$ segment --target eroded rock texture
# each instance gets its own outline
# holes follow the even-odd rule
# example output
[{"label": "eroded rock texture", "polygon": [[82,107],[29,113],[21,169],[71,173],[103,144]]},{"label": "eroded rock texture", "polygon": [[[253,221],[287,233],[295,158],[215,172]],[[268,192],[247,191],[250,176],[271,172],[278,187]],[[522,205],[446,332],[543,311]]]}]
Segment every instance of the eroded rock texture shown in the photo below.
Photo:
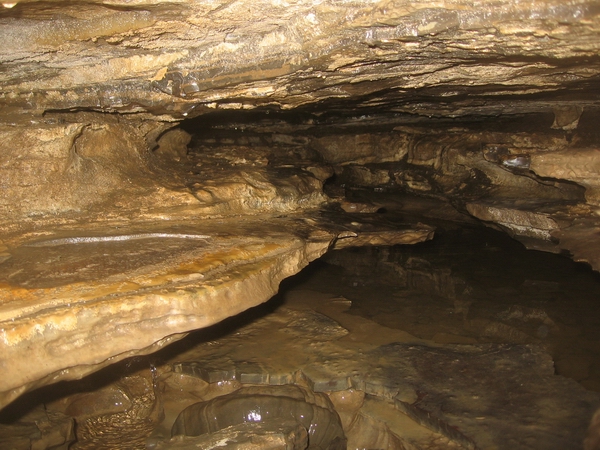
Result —
[{"label": "eroded rock texture", "polygon": [[421,1],[249,1],[107,0],[62,2],[23,0],[3,3],[0,12],[0,225],[3,231],[0,246],[0,405],[6,404],[25,391],[59,380],[76,378],[131,355],[151,352],[193,329],[207,326],[270,298],[280,282],[334,246],[408,244],[432,238],[434,226],[416,220],[399,223],[375,217],[397,193],[444,199],[448,208],[438,212],[453,221],[481,220],[538,249],[569,253],[599,269],[597,229],[600,198],[598,187],[600,5],[594,1]]}]

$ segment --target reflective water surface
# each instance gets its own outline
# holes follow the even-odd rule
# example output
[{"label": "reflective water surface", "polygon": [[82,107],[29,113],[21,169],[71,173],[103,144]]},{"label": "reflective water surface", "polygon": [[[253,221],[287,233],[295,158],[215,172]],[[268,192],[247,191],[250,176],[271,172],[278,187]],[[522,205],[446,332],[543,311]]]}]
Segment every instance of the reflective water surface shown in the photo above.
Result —
[{"label": "reflective water surface", "polygon": [[330,253],[299,277],[302,287],[343,295],[351,301],[350,313],[362,316],[385,326],[406,331],[417,337],[440,343],[466,344],[491,342],[502,343],[537,344],[548,350],[554,359],[557,373],[575,379],[588,389],[600,392],[600,276],[584,264],[574,262],[565,256],[528,250],[508,236],[487,228],[446,226],[437,229],[435,240],[410,246],[357,248]]}]

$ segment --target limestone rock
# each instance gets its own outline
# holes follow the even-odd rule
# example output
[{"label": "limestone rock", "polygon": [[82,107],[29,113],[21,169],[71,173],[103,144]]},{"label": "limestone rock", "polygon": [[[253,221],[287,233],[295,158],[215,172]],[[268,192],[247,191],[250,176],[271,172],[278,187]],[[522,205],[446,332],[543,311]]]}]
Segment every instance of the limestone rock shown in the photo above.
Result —
[{"label": "limestone rock", "polygon": [[[6,404],[27,390],[61,379],[76,379],[131,355],[148,353],[184,336],[187,331],[207,326],[269,299],[276,292],[280,280],[295,273],[326,250],[334,236],[325,234],[312,239],[303,239],[283,231],[264,242],[258,221],[251,234],[236,237],[218,236],[224,225],[213,222],[211,229],[202,227],[206,235],[199,233],[199,229],[185,233],[159,231],[153,234],[105,236],[100,239],[65,238],[53,241],[38,241],[36,246],[17,249],[3,268],[5,286],[0,314],[2,374],[3,383],[0,401]],[[24,277],[19,275],[28,265]]]},{"label": "limestone rock", "polygon": [[191,140],[191,135],[183,130],[179,129],[174,129],[168,131],[159,138],[157,142],[158,147],[154,151],[155,154],[164,159],[169,160],[169,159],[179,161],[187,156],[187,147]]},{"label": "limestone rock", "polygon": [[592,149],[579,149],[575,151],[550,152],[542,153],[532,156],[530,167],[533,172],[540,176],[545,177],[568,180],[580,184],[586,188],[585,194],[587,202],[596,205],[600,205],[600,200],[598,190],[600,167],[600,150],[594,148]]},{"label": "limestone rock", "polygon": [[[217,397],[209,401],[192,405],[182,411],[174,422],[172,435],[198,436],[218,431],[235,425],[256,423],[261,424],[295,421],[307,431],[307,448],[329,448],[333,450],[342,450],[346,448],[346,440],[339,417],[326,395],[319,393],[311,393],[297,386],[290,385],[286,386],[267,386],[245,387],[226,395]],[[290,442],[295,446],[302,443]]]},{"label": "limestone rock", "polygon": [[516,235],[522,235],[541,239],[550,240],[552,231],[558,228],[557,223],[547,215],[519,210],[515,209],[501,208],[479,204],[467,204],[467,210],[477,218],[499,224],[509,230]]},{"label": "limestone rock", "polygon": [[594,415],[591,422],[587,435],[584,442],[584,450],[595,450],[600,448],[600,413],[597,411]]},{"label": "limestone rock", "polygon": [[562,107],[558,107],[554,109],[555,117],[554,123],[552,124],[552,128],[566,130],[572,130],[576,129],[583,110],[581,106],[574,105],[572,106]]},{"label": "limestone rock", "polygon": [[[344,403],[343,395],[351,395],[341,420],[350,426],[344,428],[352,448],[371,448],[390,443],[399,448],[413,446],[424,448],[472,448],[516,445],[522,442],[541,442],[545,447],[560,449],[580,445],[592,414],[600,399],[597,394],[585,390],[574,381],[555,375],[552,358],[537,345],[491,344],[433,346],[408,335],[404,343],[392,328],[374,326],[369,320],[345,313],[346,308],[330,296],[322,296],[313,304],[330,317],[349,325],[350,333],[342,339],[314,341],[309,333],[293,334],[284,332],[288,323],[298,323],[301,316],[310,331],[311,321],[319,318],[317,314],[306,314],[306,299],[319,295],[313,291],[291,291],[286,306],[275,313],[246,325],[235,333],[185,356],[192,360],[175,362],[175,370],[218,385],[239,381],[249,363],[263,377],[251,379],[267,391],[282,382],[310,387],[315,393],[337,391],[330,395],[336,409]],[[290,343],[278,349],[265,344],[285,341]],[[376,345],[380,337],[392,343]],[[286,358],[276,358],[284,351]]]},{"label": "limestone rock", "polygon": [[[426,3],[415,5],[406,1],[379,3],[358,1],[351,4],[331,2],[321,4],[305,1],[294,3],[292,7],[266,2],[238,1],[220,5],[150,0],[133,2],[121,1],[40,5],[36,2],[21,1],[2,12],[2,47],[4,120],[15,114],[40,114],[47,110],[92,109],[108,112],[137,113],[182,117],[201,114],[214,109],[245,110],[266,104],[288,108],[329,99],[348,99],[361,95],[356,106],[397,106],[399,110],[431,114],[435,104],[409,91],[435,95],[441,90],[445,97],[459,101],[441,108],[462,115],[470,109],[461,97],[470,91],[477,97],[556,92],[568,70],[571,79],[587,77],[598,70],[592,58],[598,52],[598,17],[592,1],[566,5],[558,0],[531,2],[525,5],[509,0],[474,5],[464,1],[442,6]],[[506,110],[505,106],[489,104],[486,112]],[[102,62],[82,65],[77,61]],[[52,60],[46,67],[38,62]],[[509,102],[509,110],[518,106]]]},{"label": "limestone rock", "polygon": [[432,239],[434,231],[431,227],[424,226],[408,230],[399,230],[365,231],[340,238],[335,242],[333,248],[338,249],[361,246],[387,246],[403,244],[413,244]]},{"label": "limestone rock", "polygon": [[[391,133],[379,134],[371,133],[373,134],[341,135],[327,136],[314,139],[311,144],[323,157],[326,162],[333,164],[363,164],[391,161],[397,161],[403,158],[407,153],[408,149],[407,136],[399,133]],[[373,149],[378,149],[374,153]]]},{"label": "limestone rock", "polygon": [[381,206],[376,204],[368,203],[350,202],[346,200],[342,200],[340,203],[340,207],[346,212],[351,213],[374,213],[381,210]]},{"label": "limestone rock", "polygon": [[135,199],[136,208],[143,208],[158,202],[165,206],[190,204],[195,199],[187,192],[166,192],[152,167],[145,135],[154,125],[148,129],[130,124],[89,122],[60,125],[48,125],[41,128],[25,130],[15,127],[2,126],[0,146],[1,151],[2,189],[7,194],[0,198],[0,207],[3,212],[3,221],[6,226],[19,220],[39,220],[39,216],[50,217],[63,214],[87,215],[96,208],[119,210],[131,208],[131,200]]},{"label": "limestone rock", "polygon": [[308,448],[308,436],[307,431],[301,424],[289,423],[277,423],[255,424],[245,423],[232,426],[210,433],[198,436],[176,436],[167,442],[159,442],[156,447],[157,450],[195,450],[199,448],[210,450],[215,449],[238,450],[272,450],[301,449]]},{"label": "limestone rock", "polygon": [[43,450],[49,449],[62,450],[67,450],[76,441],[74,420],[70,417],[55,411],[49,413],[42,408],[38,408],[31,411],[17,423],[7,424],[0,425],[0,444],[3,448],[10,449],[18,449],[33,448]]}]

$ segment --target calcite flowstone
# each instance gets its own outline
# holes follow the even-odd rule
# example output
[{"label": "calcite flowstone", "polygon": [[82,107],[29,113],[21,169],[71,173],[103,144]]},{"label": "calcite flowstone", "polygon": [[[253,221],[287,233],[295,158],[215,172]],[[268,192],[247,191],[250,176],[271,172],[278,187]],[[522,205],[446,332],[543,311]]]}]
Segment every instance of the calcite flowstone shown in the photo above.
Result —
[{"label": "calcite flowstone", "polygon": [[2,380],[1,404],[6,404],[27,390],[63,379],[75,379],[131,355],[148,353],[182,337],[185,332],[210,325],[266,300],[276,292],[280,281],[296,272],[326,251],[335,235],[326,233],[304,238],[284,230],[268,232],[258,221],[239,236],[227,236],[222,222],[185,229],[155,229],[153,233],[127,235],[104,231],[100,240],[73,236],[56,241],[39,241],[13,250],[12,257],[3,263],[0,315],[0,373]]}]

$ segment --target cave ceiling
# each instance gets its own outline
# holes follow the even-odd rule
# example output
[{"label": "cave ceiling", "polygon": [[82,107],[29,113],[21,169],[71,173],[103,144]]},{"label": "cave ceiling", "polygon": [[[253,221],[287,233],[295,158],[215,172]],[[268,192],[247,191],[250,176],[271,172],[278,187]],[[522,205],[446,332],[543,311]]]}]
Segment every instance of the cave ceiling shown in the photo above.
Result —
[{"label": "cave ceiling", "polygon": [[[600,2],[590,0],[406,1],[279,1],[174,1],[144,0],[58,1],[14,0],[0,5],[0,252],[0,376],[3,380],[0,404],[8,403],[27,390],[60,380],[77,378],[129,356],[151,352],[197,328],[206,326],[271,298],[280,282],[335,246],[416,243],[433,237],[431,224],[372,220],[368,214],[397,204],[388,197],[371,202],[344,199],[343,188],[393,195],[401,193],[436,199],[453,208],[437,210],[443,219],[486,223],[537,249],[566,254],[599,269],[600,162],[598,121],[600,117]],[[363,211],[365,224],[351,214]]]},{"label": "cave ceiling", "polygon": [[52,111],[88,110],[141,114],[178,119],[196,116],[217,109],[252,109],[262,106],[286,109],[322,102],[321,110],[329,108],[326,101],[350,99],[355,110],[375,108],[412,114],[455,116],[480,113],[499,114],[514,111],[545,111],[576,100],[579,106],[595,103],[585,92],[598,87],[598,5],[594,2],[473,2],[459,1],[438,3],[394,1],[316,2],[188,2],[184,1],[58,2],[20,2],[2,11],[2,57],[3,113],[13,121],[21,114],[29,116]]}]

